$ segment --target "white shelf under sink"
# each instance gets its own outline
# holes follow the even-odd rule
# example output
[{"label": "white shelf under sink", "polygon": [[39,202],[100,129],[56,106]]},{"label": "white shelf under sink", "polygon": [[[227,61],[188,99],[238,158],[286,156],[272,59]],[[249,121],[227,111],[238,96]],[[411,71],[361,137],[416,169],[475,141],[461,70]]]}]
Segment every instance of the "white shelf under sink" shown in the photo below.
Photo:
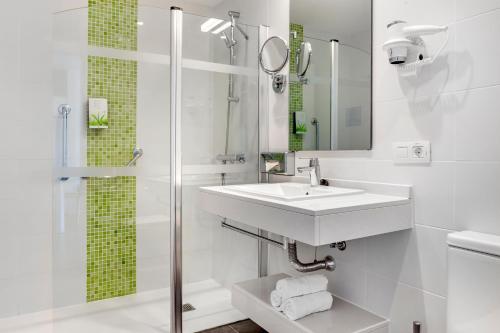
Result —
[{"label": "white shelf under sink", "polygon": [[233,306],[269,332],[276,333],[389,333],[389,320],[383,318],[369,312],[355,305],[334,296],[332,309],[305,317],[296,321],[292,321],[282,314],[273,308],[269,301],[269,295],[274,288],[277,281],[289,276],[285,274],[278,274],[267,277],[243,282],[235,284],[232,289],[232,302]]}]

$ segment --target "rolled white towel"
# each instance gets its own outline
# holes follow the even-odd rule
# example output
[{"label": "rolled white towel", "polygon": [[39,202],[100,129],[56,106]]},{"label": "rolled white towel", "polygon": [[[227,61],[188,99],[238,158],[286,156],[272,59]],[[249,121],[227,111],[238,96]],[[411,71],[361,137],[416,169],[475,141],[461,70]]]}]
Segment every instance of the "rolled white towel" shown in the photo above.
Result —
[{"label": "rolled white towel", "polygon": [[273,307],[274,307],[279,310],[280,310],[281,306],[283,303],[283,298],[281,292],[277,291],[278,290],[273,290],[270,295],[270,301]]},{"label": "rolled white towel", "polygon": [[276,285],[276,289],[281,295],[283,301],[289,298],[304,295],[318,292],[327,290],[328,280],[324,275],[309,275],[297,278],[287,278],[277,281]]},{"label": "rolled white towel", "polygon": [[282,308],[283,313],[291,320],[296,320],[304,317],[311,314],[319,312],[328,310],[331,308],[333,301],[333,297],[329,292],[325,291],[315,293],[301,296],[288,299],[283,303]]}]

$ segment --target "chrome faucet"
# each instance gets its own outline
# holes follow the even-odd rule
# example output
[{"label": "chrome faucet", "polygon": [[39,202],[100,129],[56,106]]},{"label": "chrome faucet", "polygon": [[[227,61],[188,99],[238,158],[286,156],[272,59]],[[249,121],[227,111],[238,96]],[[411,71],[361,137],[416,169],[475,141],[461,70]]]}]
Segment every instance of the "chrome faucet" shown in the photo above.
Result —
[{"label": "chrome faucet", "polygon": [[311,186],[315,187],[320,185],[321,177],[319,159],[317,158],[310,158],[309,160],[309,167],[298,167],[297,170],[300,174],[306,171],[309,172],[310,178],[310,182]]}]

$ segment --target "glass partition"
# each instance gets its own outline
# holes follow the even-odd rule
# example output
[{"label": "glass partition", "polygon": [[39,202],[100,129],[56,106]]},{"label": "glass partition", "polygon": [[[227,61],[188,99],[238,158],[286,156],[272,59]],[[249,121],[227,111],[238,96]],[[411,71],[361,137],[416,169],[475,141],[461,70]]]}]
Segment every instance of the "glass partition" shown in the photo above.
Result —
[{"label": "glass partition", "polygon": [[[0,322],[0,330],[31,332],[68,332],[80,330],[102,332],[169,332],[171,323],[171,220],[169,212],[171,205],[171,97],[170,10],[137,5],[136,1],[123,1],[127,5],[117,6],[115,2],[89,2],[89,7],[55,13],[53,17],[54,48],[53,63],[54,92],[53,99],[54,120],[58,125],[53,147],[58,157],[54,163],[54,209],[51,279],[53,308]],[[257,277],[257,242],[221,227],[221,220],[199,209],[198,189],[203,186],[257,182],[258,130],[258,29],[244,24],[233,12],[233,16],[209,17],[183,13],[182,104],[182,226],[183,230],[182,265],[183,298],[182,309],[184,332],[195,332],[243,319],[243,315],[231,307],[230,290],[232,283]],[[218,31],[204,31],[203,24],[210,19],[219,20]]]},{"label": "glass partition", "polygon": [[[183,274],[184,304],[192,306],[198,310],[184,312],[183,318],[185,331],[198,331],[204,328],[237,321],[245,318],[242,314],[232,308],[230,300],[232,283],[257,277],[257,241],[220,227],[222,219],[204,212],[198,206],[198,189],[202,186],[219,186],[224,184],[257,183],[258,127],[258,28],[241,24],[236,16],[231,30],[231,16],[212,18],[183,13],[183,44],[182,96],[182,155],[183,173],[182,186]],[[220,20],[219,24],[210,29],[205,27],[213,20]],[[202,321],[199,313],[207,313]],[[226,223],[237,224],[233,220]],[[237,24],[243,31],[238,30]]]}]

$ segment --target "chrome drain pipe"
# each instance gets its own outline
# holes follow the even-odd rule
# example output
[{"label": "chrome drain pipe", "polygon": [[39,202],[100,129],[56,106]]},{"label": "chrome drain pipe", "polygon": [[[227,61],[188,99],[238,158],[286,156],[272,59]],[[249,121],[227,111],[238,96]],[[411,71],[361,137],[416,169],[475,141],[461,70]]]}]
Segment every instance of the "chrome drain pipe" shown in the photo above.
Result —
[{"label": "chrome drain pipe", "polygon": [[297,248],[295,240],[288,239],[287,245],[288,249],[288,258],[291,265],[299,272],[306,273],[325,269],[323,270],[331,271],[335,270],[336,266],[334,258],[330,256],[326,256],[323,261],[316,261],[309,263],[303,263],[298,259],[297,252]]}]

